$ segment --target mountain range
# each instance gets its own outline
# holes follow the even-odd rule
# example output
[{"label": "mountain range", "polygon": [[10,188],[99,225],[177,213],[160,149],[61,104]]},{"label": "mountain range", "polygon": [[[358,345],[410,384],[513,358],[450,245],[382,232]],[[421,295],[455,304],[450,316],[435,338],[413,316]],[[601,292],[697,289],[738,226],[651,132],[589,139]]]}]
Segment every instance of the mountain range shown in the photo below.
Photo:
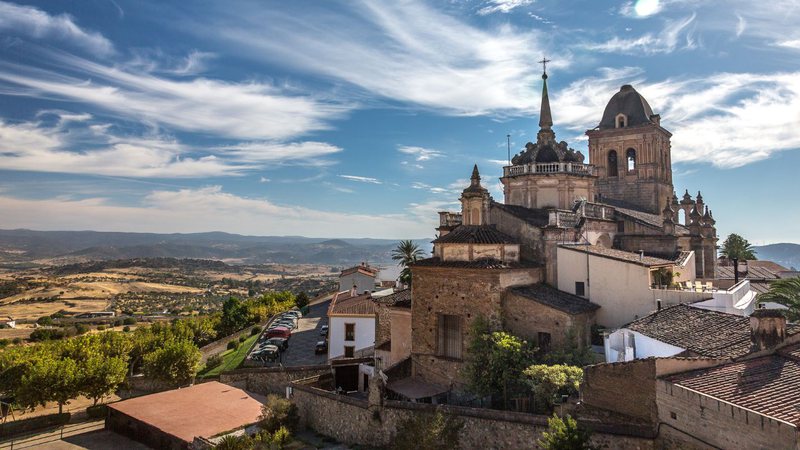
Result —
[{"label": "mountain range", "polygon": [[770,260],[789,268],[800,269],[800,244],[788,243],[778,243],[762,246],[756,246],[752,248],[756,253],[757,258],[761,260]]},{"label": "mountain range", "polygon": [[[82,231],[39,231],[18,229],[14,230],[0,230],[0,262],[29,262],[33,261],[63,263],[99,260],[164,257],[212,259],[235,263],[260,264],[264,263],[345,265],[366,262],[378,264],[391,262],[391,252],[398,244],[398,240],[358,238],[350,239],[309,238],[298,236],[248,236],[218,232],[179,234],[134,233]],[[430,238],[414,241],[429,254],[431,247]]]}]

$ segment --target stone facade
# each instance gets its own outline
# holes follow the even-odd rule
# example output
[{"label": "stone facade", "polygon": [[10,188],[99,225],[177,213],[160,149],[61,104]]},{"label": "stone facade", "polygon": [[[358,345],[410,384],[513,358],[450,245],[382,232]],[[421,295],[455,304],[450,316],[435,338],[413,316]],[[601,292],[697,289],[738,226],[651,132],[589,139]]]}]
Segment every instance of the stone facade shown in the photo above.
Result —
[{"label": "stone facade", "polygon": [[460,374],[463,363],[461,359],[452,359],[443,357],[438,346],[438,326],[442,315],[451,315],[460,317],[461,348],[466,350],[468,343],[468,333],[472,324],[477,317],[482,317],[488,320],[491,325],[499,329],[502,325],[502,301],[503,293],[508,287],[535,283],[541,281],[541,268],[523,269],[473,269],[438,267],[413,267],[411,336],[412,340],[411,350],[414,374],[429,382],[445,386],[461,386],[463,382]]},{"label": "stone facade", "polygon": [[[575,342],[584,345],[591,345],[591,327],[594,323],[594,312],[579,314],[570,314],[516,294],[512,292],[507,292],[503,297],[502,318],[503,329],[530,342],[541,346],[538,341],[539,333],[547,333],[551,338],[550,345],[554,348],[558,348],[567,344],[567,337],[570,330],[574,333]],[[563,332],[568,329],[568,333]]]},{"label": "stone facade", "polygon": [[279,367],[242,369],[221,373],[219,382],[261,395],[273,394],[284,395],[287,386],[294,381],[324,374],[331,374],[331,365],[319,365],[315,366]]}]

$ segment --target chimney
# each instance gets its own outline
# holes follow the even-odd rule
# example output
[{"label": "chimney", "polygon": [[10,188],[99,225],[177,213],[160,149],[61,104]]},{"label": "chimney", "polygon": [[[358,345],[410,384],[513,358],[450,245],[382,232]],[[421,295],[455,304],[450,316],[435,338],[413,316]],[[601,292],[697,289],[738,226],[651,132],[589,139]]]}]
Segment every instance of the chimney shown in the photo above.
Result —
[{"label": "chimney", "polygon": [[350,291],[350,296],[352,297],[357,295],[357,286],[354,284]]},{"label": "chimney", "polygon": [[642,261],[644,257],[644,250],[639,250],[639,260]]},{"label": "chimney", "polygon": [[738,263],[738,258],[734,258],[732,259],[734,271],[734,285],[738,284],[739,280]]},{"label": "chimney", "polygon": [[786,335],[786,319],[782,313],[778,310],[770,309],[757,309],[751,314],[750,319],[752,350],[759,351],[774,347],[783,342]]},{"label": "chimney", "polygon": [[662,308],[662,301],[661,299],[657,299],[656,301],[657,311],[660,311]]}]

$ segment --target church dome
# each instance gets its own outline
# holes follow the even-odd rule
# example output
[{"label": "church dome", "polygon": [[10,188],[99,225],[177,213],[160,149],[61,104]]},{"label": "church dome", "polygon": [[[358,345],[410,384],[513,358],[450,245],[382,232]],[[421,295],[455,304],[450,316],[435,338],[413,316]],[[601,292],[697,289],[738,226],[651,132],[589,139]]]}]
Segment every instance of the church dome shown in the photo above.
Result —
[{"label": "church dome", "polygon": [[624,115],[624,127],[636,126],[654,122],[651,118],[654,114],[646,99],[640,94],[630,85],[623,85],[619,91],[609,101],[604,111],[602,119],[599,125],[599,129],[609,129],[618,128],[617,118],[620,114]]}]

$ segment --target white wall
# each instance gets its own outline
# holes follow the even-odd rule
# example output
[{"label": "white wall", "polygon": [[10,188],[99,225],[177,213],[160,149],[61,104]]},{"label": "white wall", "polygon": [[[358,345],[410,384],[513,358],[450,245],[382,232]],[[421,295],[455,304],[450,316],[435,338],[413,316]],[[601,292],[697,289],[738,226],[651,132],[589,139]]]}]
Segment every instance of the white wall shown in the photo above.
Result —
[{"label": "white wall", "polygon": [[754,311],[756,303],[756,292],[751,289],[749,280],[744,280],[726,291],[720,290],[712,293],[713,299],[693,304],[694,306],[710,310],[743,316],[749,316]]},{"label": "white wall", "polygon": [[[596,315],[598,325],[610,328],[619,327],[639,318],[648,315],[656,310],[656,300],[660,298],[664,307],[680,303],[680,291],[672,291],[676,296],[667,296],[664,291],[650,289],[650,268],[638,264],[585,253],[578,246],[577,249],[557,247],[557,288],[575,295],[575,282],[584,282],[586,298],[601,306]],[[690,295],[693,300],[699,300],[696,295]]]},{"label": "white wall", "polygon": [[360,272],[356,272],[345,276],[340,276],[339,281],[339,291],[349,291],[355,284],[358,294],[362,294],[365,292],[372,292],[375,288],[375,278]]},{"label": "white wall", "polygon": [[[626,328],[622,328],[611,333],[605,337],[604,342],[606,362],[629,361],[633,359],[642,359],[650,357],[670,357],[685,351],[685,349],[662,342]],[[624,352],[624,356],[619,354]]]},{"label": "white wall", "polygon": [[[354,352],[375,345],[375,317],[361,316],[357,317],[335,316],[329,316],[329,334],[328,359],[331,359],[344,356],[344,346],[354,346]],[[345,323],[351,323],[355,324],[355,341],[345,341]]]}]

